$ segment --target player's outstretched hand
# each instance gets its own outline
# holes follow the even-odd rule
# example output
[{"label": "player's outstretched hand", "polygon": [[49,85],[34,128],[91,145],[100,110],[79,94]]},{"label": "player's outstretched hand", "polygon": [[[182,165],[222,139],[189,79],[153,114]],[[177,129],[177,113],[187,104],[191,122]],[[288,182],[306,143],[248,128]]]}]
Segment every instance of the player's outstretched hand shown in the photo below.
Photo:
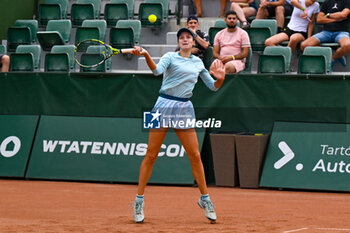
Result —
[{"label": "player's outstretched hand", "polygon": [[210,70],[210,74],[211,74],[217,78],[218,80],[222,80],[222,82],[225,78],[225,70],[224,65],[221,60],[216,59],[213,63],[213,64]]},{"label": "player's outstretched hand", "polygon": [[133,54],[138,56],[147,54],[147,51],[141,47],[137,46],[134,46],[134,49],[132,53]]}]

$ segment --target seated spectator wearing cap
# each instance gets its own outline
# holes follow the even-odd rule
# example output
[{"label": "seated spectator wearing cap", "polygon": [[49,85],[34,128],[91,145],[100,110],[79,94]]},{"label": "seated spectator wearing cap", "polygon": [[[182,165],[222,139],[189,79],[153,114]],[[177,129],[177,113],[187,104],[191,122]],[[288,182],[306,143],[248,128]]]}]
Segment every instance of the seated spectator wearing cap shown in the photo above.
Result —
[{"label": "seated spectator wearing cap", "polygon": [[194,15],[190,15],[187,20],[187,28],[191,30],[195,36],[195,44],[192,49],[191,53],[194,55],[198,56],[199,58],[203,60],[204,53],[207,48],[208,50],[209,44],[209,39],[208,34],[203,32],[198,29],[199,27],[199,23],[198,18]]},{"label": "seated spectator wearing cap", "polygon": [[10,61],[10,57],[8,55],[0,54],[0,64],[1,72],[9,72]]},{"label": "seated spectator wearing cap", "polygon": [[220,60],[224,64],[226,73],[237,73],[245,69],[245,58],[249,55],[250,40],[247,32],[241,28],[237,27],[237,22],[238,20],[236,12],[232,11],[228,11],[225,16],[225,20],[227,27],[216,34],[214,41],[213,55],[216,60]]},{"label": "seated spectator wearing cap", "polygon": [[257,7],[254,0],[230,0],[231,2],[231,4],[230,9],[236,12],[237,14],[237,16],[240,21],[242,26],[241,27],[245,29],[245,28],[249,27],[249,23],[247,22],[247,18],[252,17],[250,16],[255,16],[257,12]]}]

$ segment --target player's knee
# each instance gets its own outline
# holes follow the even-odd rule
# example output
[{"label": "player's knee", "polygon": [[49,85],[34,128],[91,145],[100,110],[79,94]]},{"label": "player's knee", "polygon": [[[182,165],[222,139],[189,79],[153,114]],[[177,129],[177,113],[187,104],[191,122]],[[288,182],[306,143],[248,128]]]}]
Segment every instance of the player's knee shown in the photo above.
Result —
[{"label": "player's knee", "polygon": [[150,148],[148,148],[147,151],[145,158],[148,161],[152,163],[154,163],[156,160],[158,156],[159,150],[154,149]]},{"label": "player's knee", "polygon": [[188,154],[188,155],[191,162],[192,163],[201,163],[201,157],[199,151],[194,152]]}]

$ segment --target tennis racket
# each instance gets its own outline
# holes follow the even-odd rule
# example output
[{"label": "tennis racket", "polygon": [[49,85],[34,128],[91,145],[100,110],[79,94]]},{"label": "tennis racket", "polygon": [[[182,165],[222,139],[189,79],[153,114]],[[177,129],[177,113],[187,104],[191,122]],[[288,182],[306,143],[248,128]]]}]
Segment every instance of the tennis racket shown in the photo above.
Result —
[{"label": "tennis racket", "polygon": [[113,56],[121,53],[123,54],[130,53],[134,50],[133,48],[123,49],[117,49],[107,44],[102,41],[95,39],[89,39],[79,42],[75,48],[74,54],[74,58],[77,64],[82,67],[89,68],[97,67]]}]

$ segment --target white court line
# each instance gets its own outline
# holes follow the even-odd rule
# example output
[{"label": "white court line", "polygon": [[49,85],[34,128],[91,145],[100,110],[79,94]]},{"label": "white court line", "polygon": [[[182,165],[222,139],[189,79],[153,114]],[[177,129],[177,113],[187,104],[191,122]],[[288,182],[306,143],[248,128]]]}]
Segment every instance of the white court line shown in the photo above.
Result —
[{"label": "white court line", "polygon": [[350,232],[350,229],[340,228],[317,228],[315,229],[322,230],[326,230],[341,231],[346,231]]},{"label": "white court line", "polygon": [[281,232],[283,233],[287,233],[300,231],[305,230],[310,228],[299,228],[301,229],[297,229],[286,231]]}]

